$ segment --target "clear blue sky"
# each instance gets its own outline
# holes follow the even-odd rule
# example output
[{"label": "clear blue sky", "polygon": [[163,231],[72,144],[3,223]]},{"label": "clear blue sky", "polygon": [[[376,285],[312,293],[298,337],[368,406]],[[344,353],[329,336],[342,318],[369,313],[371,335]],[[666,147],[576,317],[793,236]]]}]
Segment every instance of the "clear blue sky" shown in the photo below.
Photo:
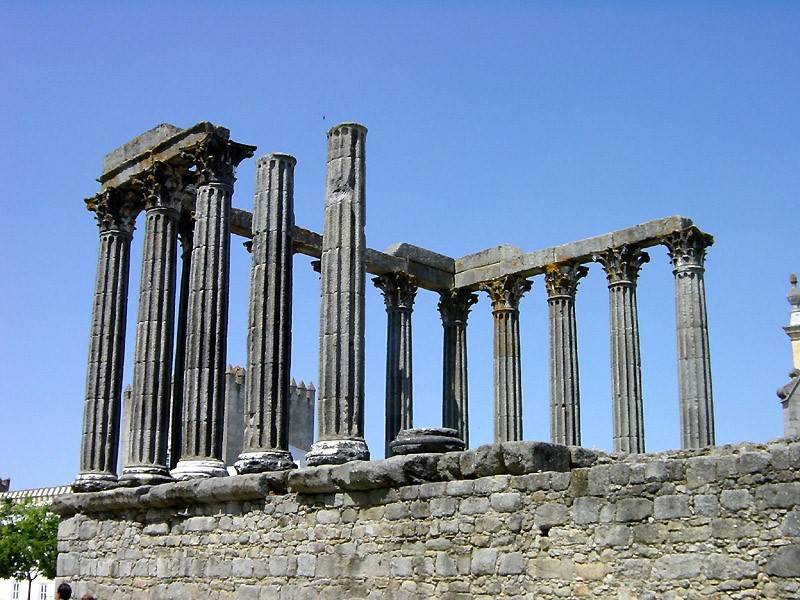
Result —
[{"label": "clear blue sky", "polygon": [[[206,119],[230,128],[234,140],[296,155],[296,222],[321,232],[326,129],[340,121],[355,120],[367,125],[367,243],[378,250],[404,240],[456,257],[506,242],[530,251],[679,213],[717,237],[707,259],[707,287],[718,442],[764,441],[782,434],[781,412],[774,390],[788,379],[790,348],[781,326],[788,321],[788,273],[800,269],[798,194],[800,187],[800,5],[791,2],[551,3],[494,2],[314,3],[46,3],[6,2],[0,10],[0,144],[3,218],[0,223],[0,476],[11,476],[13,488],[67,483],[76,475],[97,229],[82,200],[96,192],[103,154],[162,121],[184,126]],[[672,276],[665,250],[656,248],[641,275],[639,293],[647,446],[654,451],[679,446]],[[578,291],[578,318],[585,446],[611,449],[607,295],[604,272],[595,264]],[[521,306],[525,438],[548,439],[547,318],[544,284],[539,277]],[[439,425],[441,398],[441,331],[434,294],[420,291],[414,317],[415,423]],[[473,443],[491,440],[491,316],[485,295],[473,310],[468,330]],[[296,258],[293,371],[295,378],[317,381],[318,281],[305,256]],[[385,315],[379,291],[367,286],[367,438],[375,456],[382,455]],[[248,257],[234,237],[229,363],[244,364]],[[234,206],[251,208],[255,165],[251,159],[240,167]],[[130,323],[135,319],[140,245],[133,248]]]}]

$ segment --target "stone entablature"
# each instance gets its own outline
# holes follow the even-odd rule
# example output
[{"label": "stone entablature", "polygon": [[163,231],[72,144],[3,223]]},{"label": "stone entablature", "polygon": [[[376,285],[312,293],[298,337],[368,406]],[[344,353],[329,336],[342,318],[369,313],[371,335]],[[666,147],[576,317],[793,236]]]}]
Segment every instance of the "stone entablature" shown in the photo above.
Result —
[{"label": "stone entablature", "polygon": [[274,472],[63,496],[53,506],[64,517],[59,532],[59,573],[80,595],[88,591],[101,598],[152,597],[178,599],[208,597],[223,599],[309,598],[495,598],[530,597],[699,598],[728,597],[791,598],[800,593],[800,440],[784,440],[765,445],[748,444],[652,454],[608,455],[579,448],[528,442],[509,442],[456,453],[398,456],[382,461],[328,465],[278,473]]}]

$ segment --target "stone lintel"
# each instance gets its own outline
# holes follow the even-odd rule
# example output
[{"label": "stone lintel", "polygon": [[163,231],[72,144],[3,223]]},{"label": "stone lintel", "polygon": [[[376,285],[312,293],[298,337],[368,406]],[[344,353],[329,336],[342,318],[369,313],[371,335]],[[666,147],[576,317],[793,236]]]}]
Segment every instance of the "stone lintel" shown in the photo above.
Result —
[{"label": "stone lintel", "polygon": [[[403,272],[414,276],[419,287],[434,291],[450,289],[453,285],[453,259],[419,247],[404,243],[391,246],[388,253],[370,249],[365,250],[366,272],[379,276],[390,273]],[[294,252],[320,259],[322,246],[322,236],[314,231],[295,226],[292,235]],[[231,233],[252,239],[252,213],[242,209],[231,209]],[[397,255],[390,254],[397,251]],[[445,268],[448,264],[450,269]]]},{"label": "stone lintel", "polygon": [[565,262],[591,262],[592,254],[614,247],[634,244],[640,247],[648,247],[660,244],[664,236],[691,227],[693,223],[690,219],[678,215],[648,222],[614,232],[528,253],[522,251],[512,246],[502,246],[460,258],[455,260],[455,288],[475,288],[481,282],[509,275],[533,276],[543,273],[547,265]]},{"label": "stone lintel", "polygon": [[169,124],[162,124],[140,135],[105,156],[103,167],[103,171],[98,179],[102,190],[112,187],[122,187],[137,175],[148,169],[156,162],[170,162],[179,156],[181,152],[195,146],[211,133],[225,140],[230,138],[230,130],[207,122],[201,122],[185,129],[181,129]]}]

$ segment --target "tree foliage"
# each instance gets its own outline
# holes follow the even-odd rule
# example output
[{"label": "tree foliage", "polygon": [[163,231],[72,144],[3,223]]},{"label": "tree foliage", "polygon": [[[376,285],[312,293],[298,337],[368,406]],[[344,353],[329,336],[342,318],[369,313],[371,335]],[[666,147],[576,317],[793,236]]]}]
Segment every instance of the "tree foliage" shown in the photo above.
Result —
[{"label": "tree foliage", "polygon": [[59,520],[46,506],[37,505],[29,500],[15,504],[9,500],[0,501],[0,578],[26,579],[30,582],[39,575],[51,579],[55,578],[57,555],[57,532]]}]

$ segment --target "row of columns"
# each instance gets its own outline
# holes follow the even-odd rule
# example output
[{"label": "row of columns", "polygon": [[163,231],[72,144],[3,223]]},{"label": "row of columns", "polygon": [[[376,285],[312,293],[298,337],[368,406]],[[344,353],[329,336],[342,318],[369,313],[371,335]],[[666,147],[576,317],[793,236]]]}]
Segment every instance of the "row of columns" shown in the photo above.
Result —
[{"label": "row of columns", "polygon": [[[176,479],[226,474],[221,458],[224,399],[224,375],[227,329],[231,197],[235,166],[255,150],[212,133],[195,147],[183,152],[173,165],[157,162],[123,189],[109,188],[86,202],[98,221],[100,240],[90,339],[81,451],[80,471],[72,487],[77,491],[93,491],[119,485],[155,484]],[[130,454],[118,481],[116,477],[131,242],[136,217],[143,209],[145,219],[130,417]],[[176,282],[179,237],[183,247],[177,345],[174,349]],[[182,209],[188,183],[196,187],[193,220]],[[168,460],[167,451],[171,444],[173,456]]]},{"label": "row of columns", "polygon": [[[693,227],[662,238],[670,253],[675,279],[678,366],[682,448],[700,447],[714,444],[713,404],[703,275],[705,252],[714,239]],[[641,365],[636,288],[640,268],[649,261],[649,255],[637,246],[625,245],[593,255],[592,259],[601,264],[607,276],[609,292],[611,375],[614,451],[628,453],[645,452]],[[545,273],[549,317],[551,441],[580,446],[580,396],[575,299],[579,281],[588,274],[588,268],[575,261],[547,266]],[[494,436],[496,441],[522,440],[521,354],[519,324],[519,301],[532,288],[532,282],[520,276],[506,276],[478,285],[491,299],[494,328]],[[386,456],[391,455],[389,445],[401,429],[412,428],[411,315],[416,288],[408,274],[393,273],[373,279],[384,295],[387,311]],[[468,445],[468,408],[466,338],[467,314],[478,297],[467,289],[442,291],[439,306],[444,329],[443,400],[442,426],[454,428]]]},{"label": "row of columns", "polygon": [[[221,459],[228,305],[231,199],[236,165],[255,150],[212,134],[196,147],[183,152],[175,165],[157,163],[125,189],[108,189],[87,202],[99,222],[100,240],[88,364],[80,473],[73,487],[83,491],[115,486],[131,237],[138,212],[146,212],[131,407],[131,453],[118,482],[131,485],[227,474]],[[347,122],[329,130],[323,244],[321,260],[320,365],[317,439],[306,458],[310,465],[369,459],[369,450],[364,439],[365,127]],[[292,468],[288,446],[288,395],[290,371],[294,157],[273,153],[258,160],[254,209],[247,352],[248,379],[244,450],[235,465],[240,473]],[[665,237],[675,273],[682,446],[697,447],[714,443],[713,417],[703,272],[705,249],[714,240],[693,228]],[[621,246],[592,256],[608,274],[615,451],[644,452],[644,439],[636,281],[648,255],[636,246]],[[550,327],[551,438],[558,443],[580,445],[580,399],[575,308],[576,288],[588,269],[577,263],[551,265],[545,271]],[[494,325],[494,386],[495,440],[523,440],[519,301],[533,286],[526,278],[513,275],[479,284],[491,300]],[[399,431],[413,427],[411,316],[418,284],[406,273],[390,273],[373,279],[384,295],[387,312],[386,454]],[[440,291],[439,309],[443,326],[442,422],[468,443],[467,316],[478,295],[468,289]],[[182,203],[188,184],[195,186],[194,212],[190,220]],[[179,295],[176,280],[179,239],[182,246],[182,277]],[[178,296],[177,343],[174,349],[176,300]]]}]

